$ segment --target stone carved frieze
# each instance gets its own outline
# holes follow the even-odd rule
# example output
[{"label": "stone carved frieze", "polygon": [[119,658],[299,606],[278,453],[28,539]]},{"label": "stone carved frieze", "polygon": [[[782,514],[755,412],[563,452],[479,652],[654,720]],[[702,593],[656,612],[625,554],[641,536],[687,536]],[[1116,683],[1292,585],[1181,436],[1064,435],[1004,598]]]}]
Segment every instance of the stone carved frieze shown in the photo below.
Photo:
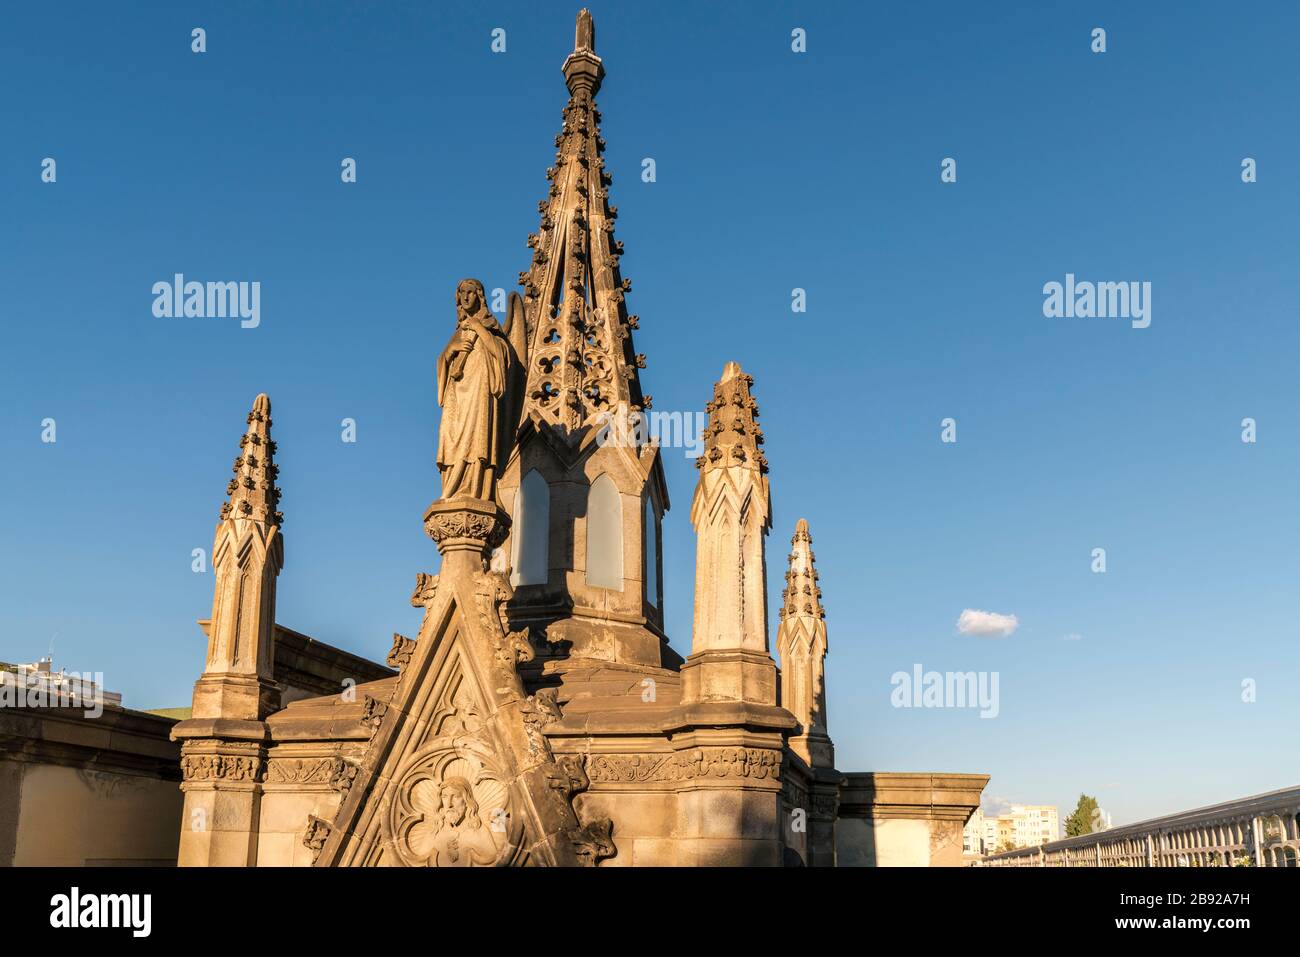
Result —
[{"label": "stone carved frieze", "polygon": [[314,784],[329,785],[339,772],[343,762],[341,758],[335,757],[313,758],[276,758],[269,761],[266,778],[267,784]]},{"label": "stone carved frieze", "polygon": [[780,767],[780,755],[776,751],[741,747],[703,747],[665,754],[589,755],[586,764],[587,775],[592,783],[649,783],[704,779],[778,779]]},{"label": "stone carved frieze", "polygon": [[266,784],[303,785],[319,785],[346,793],[357,774],[357,765],[339,756],[319,757],[283,757],[273,758],[267,763]]},{"label": "stone carved frieze", "polygon": [[181,760],[182,775],[186,782],[197,781],[257,782],[261,776],[263,762],[259,757],[248,755],[214,754],[185,754]]}]

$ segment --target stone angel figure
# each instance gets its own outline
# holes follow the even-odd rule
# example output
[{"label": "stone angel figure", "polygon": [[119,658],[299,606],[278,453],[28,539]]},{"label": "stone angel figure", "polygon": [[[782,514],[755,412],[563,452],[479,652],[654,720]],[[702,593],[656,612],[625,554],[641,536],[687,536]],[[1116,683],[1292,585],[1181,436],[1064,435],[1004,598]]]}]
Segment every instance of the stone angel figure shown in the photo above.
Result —
[{"label": "stone angel figure", "polygon": [[463,497],[496,502],[496,481],[513,448],[523,393],[524,353],[526,349],[522,299],[513,292],[510,297],[508,319],[504,330],[488,308],[482,282],[471,278],[460,281],[456,291],[457,328],[440,356],[437,365],[438,401],[442,409],[436,462],[442,478],[442,500]]}]

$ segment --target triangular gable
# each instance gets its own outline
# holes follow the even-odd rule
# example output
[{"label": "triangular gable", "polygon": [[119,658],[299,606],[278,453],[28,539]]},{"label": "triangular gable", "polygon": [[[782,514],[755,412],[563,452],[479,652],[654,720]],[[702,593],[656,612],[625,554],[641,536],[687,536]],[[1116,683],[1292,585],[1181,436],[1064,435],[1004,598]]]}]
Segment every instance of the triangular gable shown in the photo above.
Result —
[{"label": "triangular gable", "polygon": [[483,571],[468,581],[422,580],[413,601],[426,604],[425,622],[389,701],[368,703],[367,713],[374,715],[375,730],[367,753],[322,846],[317,866],[441,866],[570,865],[591,863],[614,852],[607,821],[581,826],[571,804],[571,795],[588,784],[578,763],[557,763],[541,729],[560,715],[553,694],[526,695],[517,671],[518,661],[531,659],[533,652],[525,633],[507,633],[499,610],[512,591],[501,575]]}]

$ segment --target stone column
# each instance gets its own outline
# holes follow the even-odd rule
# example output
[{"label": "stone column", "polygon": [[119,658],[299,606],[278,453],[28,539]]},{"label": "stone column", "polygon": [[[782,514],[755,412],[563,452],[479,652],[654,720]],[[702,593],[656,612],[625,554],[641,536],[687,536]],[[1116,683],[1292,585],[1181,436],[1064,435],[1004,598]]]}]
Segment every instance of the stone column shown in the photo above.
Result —
[{"label": "stone column", "polygon": [[283,565],[282,522],[274,461],[275,444],[271,439],[271,405],[268,396],[258,395],[247,418],[247,424],[214,537],[212,564],[216,581],[205,668],[194,689],[192,717],[175,725],[171,737],[181,741],[185,799],[178,863],[183,866],[251,866],[256,863],[261,787],[268,737],[263,719],[279,706],[279,690],[273,679],[276,579]]}]

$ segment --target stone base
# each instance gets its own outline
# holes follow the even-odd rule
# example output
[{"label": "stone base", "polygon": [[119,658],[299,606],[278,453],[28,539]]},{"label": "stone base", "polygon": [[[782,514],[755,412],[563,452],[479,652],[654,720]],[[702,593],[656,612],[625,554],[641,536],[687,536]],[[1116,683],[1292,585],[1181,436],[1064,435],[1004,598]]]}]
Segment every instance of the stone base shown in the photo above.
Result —
[{"label": "stone base", "polygon": [[681,670],[684,702],[741,701],[775,706],[777,698],[777,675],[774,660],[766,653],[736,650],[719,651],[711,650],[693,654],[687,658]]},{"label": "stone base", "polygon": [[834,769],[834,746],[828,735],[823,732],[813,732],[789,737],[789,747],[803,759],[806,764],[813,768]]},{"label": "stone base", "polygon": [[280,708],[280,689],[275,683],[267,679],[249,675],[216,674],[206,674],[197,681],[194,690],[192,717],[196,719],[218,719],[258,721]]}]

